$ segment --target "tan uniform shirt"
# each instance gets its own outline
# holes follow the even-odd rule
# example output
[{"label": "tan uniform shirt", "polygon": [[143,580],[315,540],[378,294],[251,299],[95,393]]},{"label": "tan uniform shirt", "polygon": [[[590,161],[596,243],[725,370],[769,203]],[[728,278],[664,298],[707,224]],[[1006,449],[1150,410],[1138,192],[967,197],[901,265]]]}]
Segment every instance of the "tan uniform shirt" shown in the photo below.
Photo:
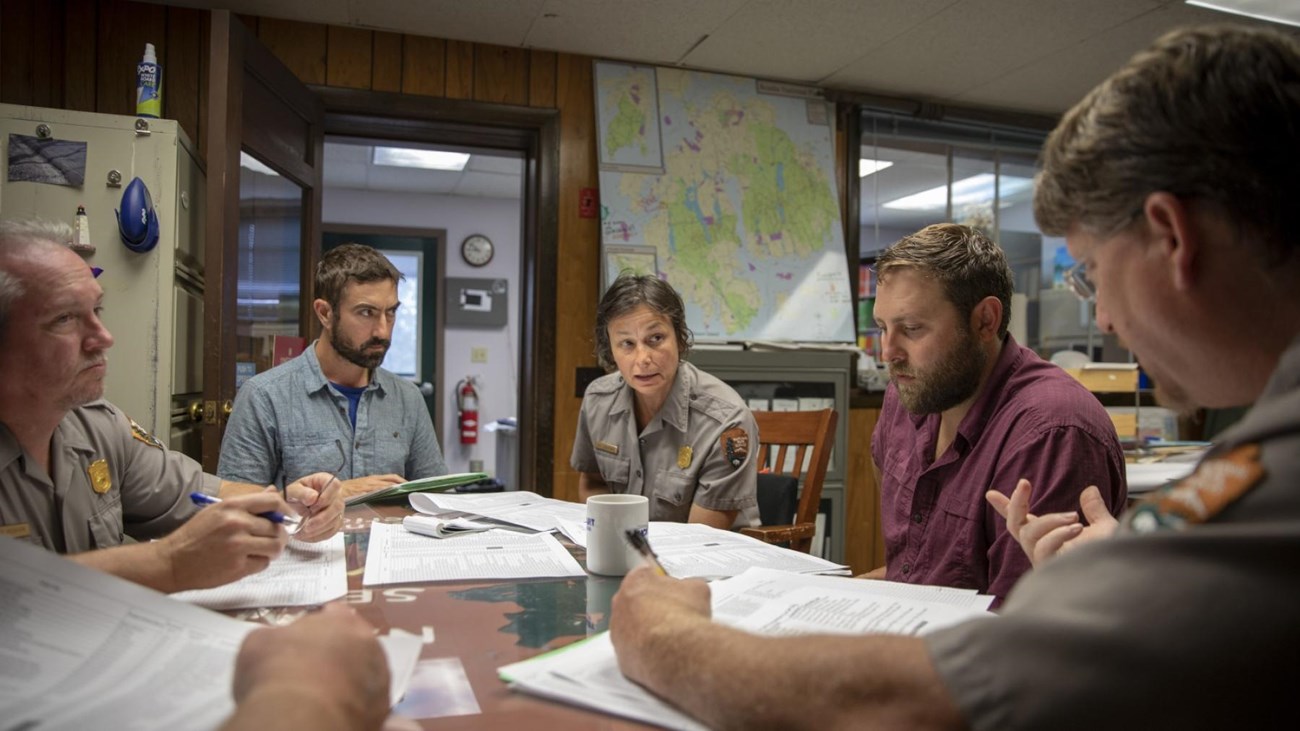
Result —
[{"label": "tan uniform shirt", "polygon": [[667,401],[639,434],[633,406],[633,390],[617,372],[593,381],[584,396],[571,462],[573,469],[586,473],[599,473],[613,493],[643,494],[650,498],[650,520],[686,522],[692,503],[715,511],[741,511],[740,525],[757,525],[756,491],[758,431],[752,415],[740,396],[729,386],[686,361],[681,363]]},{"label": "tan uniform shirt", "polygon": [[164,536],[185,522],[196,510],[189,498],[189,492],[200,491],[214,496],[219,490],[220,478],[205,474],[199,464],[183,454],[169,450],[107,401],[99,401],[71,410],[55,430],[51,445],[51,474],[47,475],[38,463],[21,449],[9,428],[0,423],[0,528],[4,533],[62,553],[74,553],[120,545],[126,534],[139,540]]}]

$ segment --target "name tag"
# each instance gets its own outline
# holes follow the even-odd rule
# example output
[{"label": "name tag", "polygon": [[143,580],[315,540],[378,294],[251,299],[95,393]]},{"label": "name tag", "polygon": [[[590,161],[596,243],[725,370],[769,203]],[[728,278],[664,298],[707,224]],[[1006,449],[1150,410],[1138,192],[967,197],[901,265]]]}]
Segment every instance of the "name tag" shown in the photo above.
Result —
[{"label": "name tag", "polygon": [[619,446],[600,441],[595,441],[595,448],[600,451],[613,455],[619,455]]},{"label": "name tag", "polygon": [[2,535],[17,539],[28,538],[31,534],[30,524],[26,523],[19,523],[0,526],[0,535]]}]

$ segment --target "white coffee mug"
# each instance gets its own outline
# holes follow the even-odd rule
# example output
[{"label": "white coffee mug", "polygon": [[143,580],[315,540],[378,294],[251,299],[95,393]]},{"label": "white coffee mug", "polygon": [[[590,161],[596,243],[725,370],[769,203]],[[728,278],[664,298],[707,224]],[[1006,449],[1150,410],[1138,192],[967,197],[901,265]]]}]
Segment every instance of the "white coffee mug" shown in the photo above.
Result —
[{"label": "white coffee mug", "polygon": [[648,527],[648,500],[645,496],[624,494],[603,494],[590,497],[587,501],[587,544],[586,553],[588,571],[597,574],[611,576],[622,576],[640,563],[640,556],[627,540],[624,533],[628,530],[646,531]]}]

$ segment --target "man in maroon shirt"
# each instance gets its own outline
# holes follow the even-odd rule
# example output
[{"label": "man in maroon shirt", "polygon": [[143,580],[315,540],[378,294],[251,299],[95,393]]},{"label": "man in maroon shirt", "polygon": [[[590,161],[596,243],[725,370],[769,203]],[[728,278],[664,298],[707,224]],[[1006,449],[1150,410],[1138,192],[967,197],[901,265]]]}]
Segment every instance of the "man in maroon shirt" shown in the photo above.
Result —
[{"label": "man in maroon shirt", "polygon": [[969,588],[995,595],[999,604],[1031,563],[984,496],[989,489],[1009,495],[1022,478],[1034,486],[1030,512],[1037,515],[1076,510],[1086,486],[1085,501],[1103,501],[1111,514],[1118,515],[1126,500],[1124,457],[1113,425],[1097,399],[1069,375],[1017,343],[1007,332],[1013,283],[1011,270],[1000,248],[976,230],[955,224],[935,224],[902,239],[879,256],[875,321],[882,331],[883,353],[891,378],[872,443],[873,460],[880,476],[887,565],[871,573],[895,581]]}]

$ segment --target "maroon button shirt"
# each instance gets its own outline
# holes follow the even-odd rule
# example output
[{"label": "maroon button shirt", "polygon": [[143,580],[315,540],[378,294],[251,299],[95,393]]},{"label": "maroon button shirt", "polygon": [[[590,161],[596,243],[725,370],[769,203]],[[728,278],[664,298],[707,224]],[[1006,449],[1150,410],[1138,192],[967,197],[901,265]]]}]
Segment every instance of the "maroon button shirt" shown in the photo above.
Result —
[{"label": "maroon button shirt", "polygon": [[888,388],[872,443],[873,458],[881,473],[882,519],[886,548],[888,580],[976,589],[997,596],[996,607],[1031,564],[1018,543],[1007,533],[1004,520],[985,502],[984,493],[991,488],[1009,495],[1021,477],[1033,484],[1030,512],[1039,515],[1078,509],[1078,496],[1088,485],[1097,485],[1112,514],[1118,515],[1127,500],[1124,459],[1113,424],[1095,396],[1060,368],[1017,344],[1009,334],[987,382],[959,426],[955,441],[937,460],[933,459],[941,415],[912,416],[901,404],[892,383]]}]

